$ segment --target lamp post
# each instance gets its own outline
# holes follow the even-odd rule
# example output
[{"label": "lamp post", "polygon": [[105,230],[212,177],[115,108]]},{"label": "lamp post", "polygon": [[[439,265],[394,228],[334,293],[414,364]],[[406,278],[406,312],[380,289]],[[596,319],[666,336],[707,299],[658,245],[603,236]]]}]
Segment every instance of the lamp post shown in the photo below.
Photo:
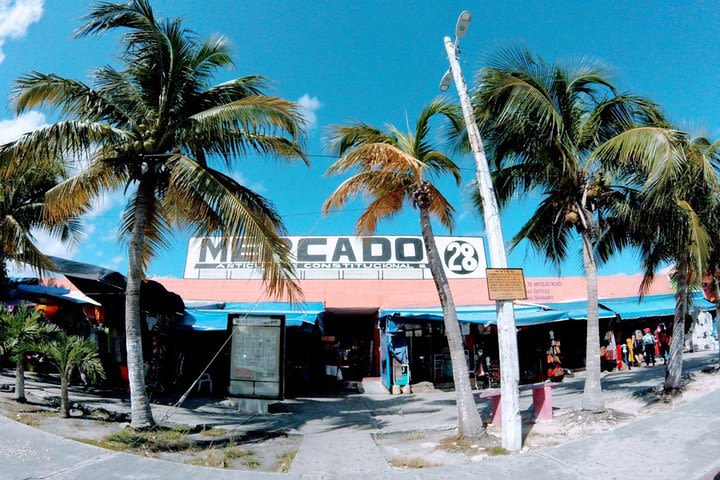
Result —
[{"label": "lamp post", "polygon": [[[493,268],[507,268],[507,261],[497,201],[492,183],[488,164],[466,85],[457,56],[459,52],[458,43],[467,31],[471,16],[470,11],[462,11],[457,22],[454,43],[448,36],[444,37],[444,43],[450,65],[440,84],[440,89],[446,91],[454,79],[476,163],[476,177],[483,204],[483,212],[491,263]],[[521,429],[522,429],[519,407],[519,368],[516,330],[513,303],[507,300],[496,301],[501,380],[502,446],[508,450],[515,451],[520,450],[522,443]]]}]

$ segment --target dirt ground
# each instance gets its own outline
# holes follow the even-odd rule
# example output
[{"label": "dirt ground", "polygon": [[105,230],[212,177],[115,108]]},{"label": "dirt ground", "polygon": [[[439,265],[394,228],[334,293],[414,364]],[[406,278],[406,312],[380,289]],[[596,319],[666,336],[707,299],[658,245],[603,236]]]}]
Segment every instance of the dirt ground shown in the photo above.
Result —
[{"label": "dirt ground", "polygon": [[[617,396],[606,402],[606,411],[600,414],[584,412],[578,408],[555,408],[553,420],[534,420],[530,412],[522,412],[524,438],[522,452],[557,445],[604,432],[658,413],[670,410],[681,404],[699,397],[709,392],[720,389],[720,373],[713,367],[690,374],[682,396],[666,397],[653,388],[636,393],[629,389],[625,395]],[[396,469],[419,468],[480,462],[489,457],[509,454],[499,446],[500,428],[492,425],[486,425],[490,438],[481,443],[458,438],[454,430],[436,431],[422,431],[374,435],[375,442],[392,467]]]}]

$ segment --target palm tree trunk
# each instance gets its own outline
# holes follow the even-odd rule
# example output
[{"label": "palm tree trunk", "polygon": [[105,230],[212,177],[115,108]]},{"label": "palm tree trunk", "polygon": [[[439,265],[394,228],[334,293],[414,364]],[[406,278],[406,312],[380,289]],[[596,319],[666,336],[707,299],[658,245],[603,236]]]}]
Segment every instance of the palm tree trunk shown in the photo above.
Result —
[{"label": "palm tree trunk", "polygon": [[4,255],[0,255],[0,291],[9,285],[9,281],[7,269],[7,259]]},{"label": "palm tree trunk", "polygon": [[24,364],[24,354],[20,352],[17,359],[16,364],[16,377],[15,396],[15,400],[22,403],[26,402],[25,391],[25,379],[24,375],[25,371]]},{"label": "palm tree trunk", "polygon": [[421,228],[429,265],[438,293],[443,312],[445,330],[452,362],[453,378],[455,386],[458,415],[458,434],[464,437],[473,438],[480,437],[486,433],[476,404],[473,397],[463,342],[452,294],[437,249],[428,210],[421,207],[420,212]]},{"label": "palm tree trunk", "polygon": [[68,380],[69,372],[61,370],[60,379],[60,416],[64,418],[69,418],[69,405]]},{"label": "palm tree trunk", "polygon": [[[715,318],[717,329],[716,331],[719,335],[716,337],[719,343],[718,344],[720,347],[720,284],[718,281],[718,276],[717,272],[713,272],[713,283],[715,291],[715,303],[716,307],[715,314]],[[720,356],[720,348],[718,348],[718,353]]]},{"label": "palm tree trunk", "polygon": [[581,404],[583,410],[598,412],[604,411],[605,407],[602,393],[599,348],[599,328],[597,270],[592,240],[590,232],[583,231],[582,235],[583,249],[583,257],[587,287],[587,307],[588,313],[586,339],[586,376]]},{"label": "palm tree trunk", "polygon": [[138,188],[136,202],[134,209],[134,222],[129,242],[128,255],[128,269],[125,304],[125,321],[127,362],[130,392],[131,396],[131,427],[138,429],[144,429],[151,428],[155,424],[146,390],[143,354],[142,349],[140,299],[143,263],[142,258],[145,231],[149,210],[150,197],[153,193],[151,186],[146,179],[141,179]]},{"label": "palm tree trunk", "polygon": [[685,317],[687,311],[687,265],[686,258],[684,257],[677,262],[677,280],[676,303],[673,325],[671,333],[671,341],[664,386],[665,391],[669,392],[678,390],[681,386],[684,339]]}]

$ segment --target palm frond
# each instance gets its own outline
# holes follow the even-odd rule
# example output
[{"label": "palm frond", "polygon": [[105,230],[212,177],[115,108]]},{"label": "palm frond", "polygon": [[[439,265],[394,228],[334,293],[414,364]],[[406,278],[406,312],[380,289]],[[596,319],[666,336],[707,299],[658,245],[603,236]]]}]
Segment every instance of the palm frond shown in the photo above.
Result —
[{"label": "palm frond", "polygon": [[[361,235],[373,235],[376,230],[378,222],[382,220],[396,217],[401,211],[407,195],[403,189],[398,188],[390,191],[384,195],[380,196],[370,203],[357,220],[356,232]],[[329,198],[327,202],[332,202]]]},{"label": "palm frond", "polygon": [[278,97],[256,96],[249,96],[223,105],[216,106],[195,114],[189,117],[202,128],[210,126],[221,126],[225,128],[238,129],[243,131],[264,133],[273,132],[280,132],[287,133],[293,140],[300,141],[304,134],[304,123],[296,104]]},{"label": "palm frond", "polygon": [[150,2],[147,0],[132,0],[127,3],[121,4],[109,2],[98,2],[83,19],[85,23],[75,31],[75,37],[82,37],[94,34],[101,34],[111,29],[120,28],[136,29],[140,30],[145,29],[149,29],[155,26],[156,22]]},{"label": "palm frond", "polygon": [[107,120],[125,123],[131,121],[131,113],[124,111],[122,106],[116,103],[101,92],[93,89],[87,85],[79,81],[62,77],[56,74],[46,74],[32,71],[16,79],[11,98],[15,105],[15,114],[21,114],[33,108],[47,106],[58,110],[64,115],[74,115],[79,120],[90,122]]},{"label": "palm frond", "polygon": [[592,153],[591,160],[610,165],[625,164],[635,164],[642,165],[647,172],[647,179],[645,183],[645,188],[650,189],[658,188],[675,180],[685,160],[685,154],[682,148],[682,136],[680,132],[666,127],[644,126],[638,126],[624,131],[603,143]]},{"label": "palm frond", "polygon": [[64,218],[80,216],[88,211],[92,207],[93,201],[99,197],[103,192],[117,189],[126,184],[128,177],[126,173],[118,170],[111,159],[97,159],[84,170],[51,188],[47,191],[44,212],[44,216],[51,221],[57,221]]},{"label": "palm frond", "polygon": [[386,144],[396,146],[398,139],[393,135],[367,124],[359,122],[351,125],[334,125],[329,128],[329,132],[328,143],[332,151],[340,157],[345,156],[348,151],[360,146],[370,144]]},{"label": "palm frond", "polygon": [[363,194],[371,198],[383,197],[389,193],[398,190],[407,191],[407,186],[414,182],[414,177],[402,173],[372,170],[370,171],[362,171],[343,181],[324,203],[322,209],[324,214],[342,208],[353,198]]},{"label": "palm frond", "polygon": [[559,212],[551,195],[543,200],[530,218],[510,242],[510,248],[514,249],[521,241],[526,240],[549,261],[558,268],[567,257],[569,240],[574,230],[571,226],[566,225],[564,216]]},{"label": "palm frond", "polygon": [[411,171],[415,176],[420,176],[425,166],[422,162],[407,153],[397,146],[391,144],[381,143],[370,143],[358,146],[344,155],[329,167],[326,174],[333,175],[345,173],[353,168],[357,168],[363,171],[376,169],[380,169],[388,171],[394,170],[399,171]]},{"label": "palm frond", "polygon": [[[224,236],[234,238],[236,244],[245,246],[247,258],[263,269],[263,278],[271,295],[284,296],[292,301],[303,298],[296,280],[288,246],[281,238],[284,231],[280,218],[267,200],[241,185],[229,177],[199,164],[184,156],[179,155],[174,158],[167,201],[176,204],[192,213],[199,213],[211,209],[220,223],[220,230]],[[192,222],[186,218],[187,223],[194,224],[196,229],[205,228],[205,233],[211,233],[203,222]],[[183,198],[182,193],[194,189],[196,196]]]},{"label": "palm frond", "polygon": [[128,134],[123,130],[104,123],[76,121],[61,121],[25,134],[15,141],[0,147],[0,156],[7,155],[12,156],[14,166],[18,168],[24,168],[30,163],[51,163],[63,158],[71,157],[78,158],[87,158],[92,154],[99,144],[111,145],[116,144],[121,145],[128,140]]}]

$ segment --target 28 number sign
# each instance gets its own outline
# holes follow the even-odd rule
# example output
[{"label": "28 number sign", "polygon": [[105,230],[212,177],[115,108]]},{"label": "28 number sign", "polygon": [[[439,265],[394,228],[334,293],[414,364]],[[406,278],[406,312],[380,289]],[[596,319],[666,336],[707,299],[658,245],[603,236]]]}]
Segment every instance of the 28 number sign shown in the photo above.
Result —
[{"label": "28 number sign", "polygon": [[444,261],[449,270],[457,274],[464,275],[474,272],[478,268],[479,260],[478,253],[473,245],[467,242],[461,241],[453,241],[447,245],[444,254]]}]

